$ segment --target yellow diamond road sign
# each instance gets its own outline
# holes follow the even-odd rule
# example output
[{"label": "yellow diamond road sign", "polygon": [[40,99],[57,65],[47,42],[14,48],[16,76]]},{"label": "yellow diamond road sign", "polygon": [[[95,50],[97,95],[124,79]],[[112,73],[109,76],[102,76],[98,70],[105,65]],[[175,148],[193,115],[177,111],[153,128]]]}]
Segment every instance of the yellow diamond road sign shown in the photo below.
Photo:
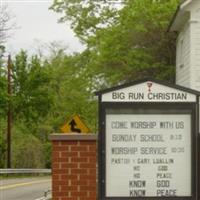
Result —
[{"label": "yellow diamond road sign", "polygon": [[80,117],[79,115],[74,115],[68,122],[61,127],[61,132],[64,133],[77,133],[84,134],[91,133],[91,131],[83,121]]}]

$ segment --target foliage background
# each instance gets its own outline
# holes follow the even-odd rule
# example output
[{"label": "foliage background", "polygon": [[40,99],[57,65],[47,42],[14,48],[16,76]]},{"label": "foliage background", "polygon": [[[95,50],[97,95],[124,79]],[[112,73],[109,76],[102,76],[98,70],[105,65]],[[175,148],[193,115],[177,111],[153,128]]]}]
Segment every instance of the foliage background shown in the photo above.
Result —
[{"label": "foliage background", "polygon": [[[79,39],[86,47],[84,51],[80,53],[65,54],[65,49],[54,43],[50,45],[48,57],[44,56],[39,52],[34,55],[30,55],[28,51],[22,50],[12,57],[12,87],[13,93],[10,98],[7,94],[6,65],[4,54],[6,44],[5,37],[0,38],[0,47],[1,51],[0,60],[0,167],[6,167],[6,115],[9,103],[11,105],[13,116],[12,139],[12,167],[29,168],[51,167],[51,145],[48,140],[48,135],[54,132],[59,132],[62,124],[66,122],[68,118],[74,114],[79,114],[92,130],[93,133],[97,133],[97,100],[94,96],[94,91],[142,78],[149,77],[174,82],[175,72],[175,46],[176,34],[167,32],[167,28],[179,2],[178,0],[122,0],[120,4],[113,4],[109,1],[79,0],[54,0],[51,10],[63,14],[59,22],[63,23],[70,21],[72,28]],[[4,29],[0,29],[1,36],[5,36]]]}]

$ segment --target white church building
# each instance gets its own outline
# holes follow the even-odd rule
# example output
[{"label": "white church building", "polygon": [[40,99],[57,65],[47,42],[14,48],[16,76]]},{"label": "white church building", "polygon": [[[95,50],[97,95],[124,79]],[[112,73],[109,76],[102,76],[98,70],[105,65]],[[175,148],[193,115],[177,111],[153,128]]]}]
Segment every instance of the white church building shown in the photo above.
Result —
[{"label": "white church building", "polygon": [[200,91],[200,0],[182,0],[178,8],[170,25],[169,30],[174,31],[178,33],[177,43],[176,62],[176,84],[180,85],[196,90]]},{"label": "white church building", "polygon": [[[176,84],[179,85],[190,88],[195,90],[200,91],[200,0],[182,0],[170,24],[169,31],[174,31],[178,33],[176,48]],[[199,112],[199,134],[200,132],[200,110]],[[199,103],[200,105],[200,98]]]}]

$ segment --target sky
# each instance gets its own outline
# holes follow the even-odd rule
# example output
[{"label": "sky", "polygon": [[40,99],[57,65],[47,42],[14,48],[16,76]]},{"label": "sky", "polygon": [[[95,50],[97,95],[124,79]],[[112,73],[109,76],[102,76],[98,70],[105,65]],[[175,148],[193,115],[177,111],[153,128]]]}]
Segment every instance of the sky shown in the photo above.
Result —
[{"label": "sky", "polygon": [[79,51],[83,50],[83,47],[70,28],[69,23],[57,23],[58,20],[61,15],[52,11],[48,9],[54,0],[0,0],[0,6],[7,4],[9,12],[14,16],[13,20],[15,21],[16,27],[11,33],[11,35],[7,42],[6,46],[7,52],[13,54],[17,53],[20,49],[25,49],[32,53],[36,52],[39,47],[44,46],[52,42],[57,41],[68,47],[66,51],[71,53],[75,51]]}]

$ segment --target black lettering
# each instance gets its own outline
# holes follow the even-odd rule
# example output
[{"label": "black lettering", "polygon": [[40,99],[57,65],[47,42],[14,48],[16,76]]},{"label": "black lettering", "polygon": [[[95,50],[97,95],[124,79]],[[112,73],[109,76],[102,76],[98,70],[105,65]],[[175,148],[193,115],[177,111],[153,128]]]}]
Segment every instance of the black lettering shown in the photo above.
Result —
[{"label": "black lettering", "polygon": [[174,126],[173,122],[167,121],[163,121],[165,122],[160,122],[160,128],[163,129],[173,129],[174,127]]},{"label": "black lettering", "polygon": [[114,129],[127,129],[128,127],[128,125],[126,121],[112,121],[111,124],[111,128]]},{"label": "black lettering", "polygon": [[141,197],[145,196],[146,192],[145,190],[130,190],[129,196],[130,194],[130,196]]},{"label": "black lettering", "polygon": [[143,142],[164,142],[163,135],[148,135],[150,134],[145,135],[141,134],[143,135],[140,135],[140,141]]},{"label": "black lettering", "polygon": [[158,171],[168,171],[168,166],[166,165],[162,165],[158,166]]},{"label": "black lettering", "polygon": [[148,93],[147,98],[150,100],[167,100],[165,101],[174,100],[187,100],[187,93]]},{"label": "black lettering", "polygon": [[140,166],[134,166],[133,169],[135,171],[140,171]]},{"label": "black lettering", "polygon": [[128,96],[129,99],[134,100],[143,100],[144,98],[144,93],[129,93]]},{"label": "black lettering", "polygon": [[135,173],[134,175],[133,173],[133,178],[138,179],[140,178],[140,173]]},{"label": "black lettering", "polygon": [[140,180],[135,181],[133,180],[134,181],[129,181],[129,187],[137,188],[141,188],[146,187],[146,181]]},{"label": "black lettering", "polygon": [[170,187],[170,181],[168,180],[158,180],[157,182],[157,186],[158,188],[163,187]]},{"label": "black lettering", "polygon": [[176,129],[184,129],[184,122],[182,120],[181,122],[177,122],[175,123]]},{"label": "black lettering", "polygon": [[112,155],[113,154],[118,155],[119,154],[123,155],[132,154],[136,154],[138,151],[137,147],[115,147],[111,148]]},{"label": "black lettering", "polygon": [[177,191],[176,189],[160,189],[158,190],[157,191],[157,196],[167,196],[174,197],[178,195],[176,195]]},{"label": "black lettering", "polygon": [[113,134],[112,137],[112,141],[115,142],[132,142],[136,141],[136,135],[130,135],[126,134],[120,135],[122,134]]},{"label": "black lettering", "polygon": [[168,149],[165,147],[154,147],[156,148],[152,147],[141,147],[140,149],[140,153],[143,155],[150,155],[148,154],[155,155],[163,155],[167,154],[166,150]]},{"label": "black lettering", "polygon": [[132,123],[130,124],[132,129],[154,129],[156,126],[156,122],[154,121],[147,122],[145,121],[132,121],[134,122],[130,122]]},{"label": "black lettering", "polygon": [[160,179],[167,179],[165,178],[171,179],[172,178],[172,174],[170,173],[157,173],[157,178]]},{"label": "black lettering", "polygon": [[121,92],[112,92],[112,99],[121,99],[121,100],[125,99],[125,93]]}]

